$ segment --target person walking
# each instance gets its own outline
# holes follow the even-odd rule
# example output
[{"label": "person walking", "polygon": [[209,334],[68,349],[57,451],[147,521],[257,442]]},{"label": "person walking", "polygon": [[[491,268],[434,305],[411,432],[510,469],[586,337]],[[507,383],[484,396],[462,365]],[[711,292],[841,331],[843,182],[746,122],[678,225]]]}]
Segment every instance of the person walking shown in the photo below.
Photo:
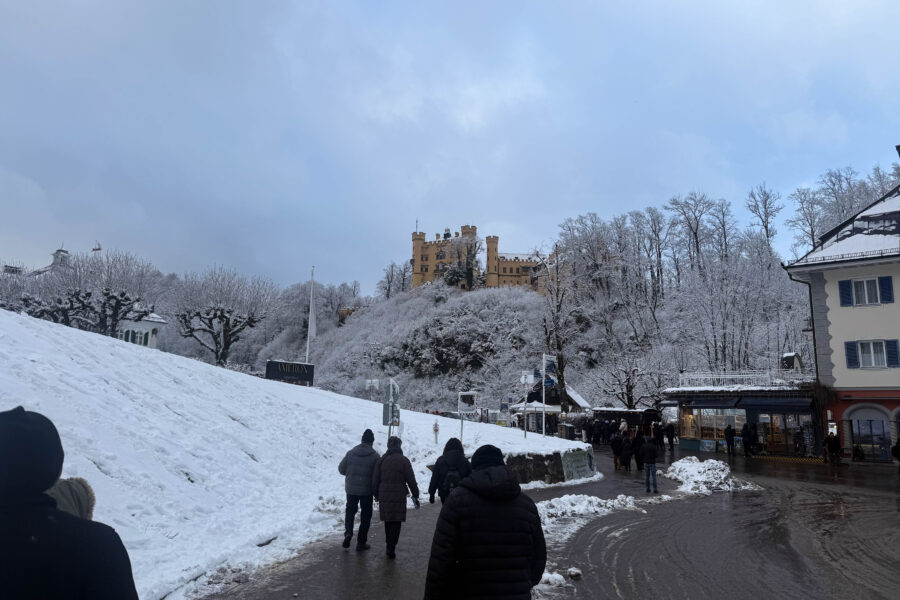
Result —
[{"label": "person walking", "polygon": [[619,424],[618,430],[620,434],[624,436],[625,434],[629,429],[628,422],[624,419],[622,419]]},{"label": "person walking", "polygon": [[643,471],[644,464],[641,449],[645,442],[642,432],[638,429],[632,443],[632,447],[637,471]]},{"label": "person walking", "polygon": [[673,423],[669,423],[666,427],[665,430],[666,437],[668,441],[670,453],[674,453],[674,446],[675,428]]},{"label": "person walking", "polygon": [[899,439],[891,449],[891,452],[894,459],[898,461],[898,473],[900,473],[900,439]]},{"label": "person walking", "polygon": [[360,515],[360,524],[358,532],[356,550],[361,551],[369,549],[367,538],[373,512],[373,492],[372,481],[375,468],[380,456],[373,448],[374,434],[370,429],[365,429],[361,439],[361,443],[348,451],[338,466],[339,473],[345,476],[345,490],[347,498],[347,503],[345,513],[345,531],[342,547],[349,548],[352,540],[355,516],[359,509]]},{"label": "person walking", "polygon": [[625,435],[622,441],[621,461],[624,471],[629,472],[631,471],[631,459],[634,452],[633,447],[633,443],[630,434],[626,429]]},{"label": "person walking", "polygon": [[603,444],[610,444],[610,424],[608,419],[603,422],[600,429],[601,433],[601,439]]},{"label": "person walking", "polygon": [[653,436],[656,445],[659,451],[664,451],[665,442],[664,441],[664,432],[662,427],[659,422],[655,422],[653,426]]},{"label": "person walking", "polygon": [[464,454],[462,442],[456,438],[450,438],[445,445],[442,456],[438,458],[433,468],[428,490],[430,503],[434,503],[436,491],[443,504],[451,491],[458,486],[462,479],[469,475],[473,469]]},{"label": "person walking", "polygon": [[138,600],[128,553],[115,530],[104,524],[80,518],[57,508],[56,500],[44,493],[58,481],[63,467],[64,453],[56,427],[43,415],[20,407],[0,413],[0,597],[21,600],[58,600],[95,599]]},{"label": "person walking", "polygon": [[645,481],[646,487],[646,492],[650,493],[650,487],[652,477],[653,493],[658,493],[657,482],[657,456],[658,450],[655,444],[646,443],[641,448],[642,459],[644,464]]},{"label": "person walking", "polygon": [[735,444],[735,431],[730,422],[726,427],[724,433],[727,449],[727,454],[729,458],[734,458]]},{"label": "person walking", "polygon": [[749,458],[751,451],[751,446],[750,429],[749,425],[746,421],[742,427],[741,433],[743,449],[745,458]]},{"label": "person walking", "polygon": [[610,446],[612,451],[614,463],[614,469],[619,470],[621,466],[621,458],[623,439],[617,432],[611,437]]},{"label": "person walking", "polygon": [[840,438],[833,433],[829,433],[827,444],[828,453],[831,462],[836,465],[841,463],[841,447]]},{"label": "person walking", "polygon": [[397,558],[395,551],[398,542],[402,524],[406,519],[406,507],[407,489],[412,496],[415,507],[419,508],[419,491],[410,461],[403,455],[401,447],[402,443],[400,438],[393,436],[388,439],[388,449],[378,462],[374,471],[372,483],[375,500],[379,503],[379,515],[385,526],[386,546],[386,555],[391,559]]},{"label": "person walking", "polygon": [[472,458],[473,471],[448,498],[442,507],[434,533],[426,578],[424,600],[466,598],[516,600],[530,600],[532,587],[541,581],[546,564],[546,545],[539,514],[533,501],[522,492],[516,476],[505,466],[502,452],[491,444],[477,448]]}]

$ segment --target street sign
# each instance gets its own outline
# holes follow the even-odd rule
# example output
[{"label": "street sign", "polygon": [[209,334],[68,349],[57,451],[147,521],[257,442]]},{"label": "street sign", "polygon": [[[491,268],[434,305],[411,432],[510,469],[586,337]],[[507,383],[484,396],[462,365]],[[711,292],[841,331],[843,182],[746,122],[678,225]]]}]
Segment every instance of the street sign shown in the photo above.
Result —
[{"label": "street sign", "polygon": [[383,425],[385,426],[394,427],[399,425],[400,419],[400,410],[398,405],[389,403],[385,403],[383,406]]},{"label": "street sign", "polygon": [[266,364],[266,379],[270,379],[307,386],[312,386],[314,377],[314,365],[310,364],[269,360]]}]

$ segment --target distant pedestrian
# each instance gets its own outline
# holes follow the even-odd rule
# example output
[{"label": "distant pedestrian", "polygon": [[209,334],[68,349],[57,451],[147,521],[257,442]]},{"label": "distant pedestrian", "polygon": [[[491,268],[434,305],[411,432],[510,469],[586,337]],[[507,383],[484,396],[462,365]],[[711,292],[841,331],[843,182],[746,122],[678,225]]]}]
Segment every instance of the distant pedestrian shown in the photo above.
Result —
[{"label": "distant pedestrian", "polygon": [[428,490],[430,503],[434,503],[436,491],[443,504],[452,490],[458,486],[461,481],[471,473],[471,466],[464,453],[461,441],[456,438],[450,438],[445,445],[442,456],[438,458],[433,468]]},{"label": "distant pedestrian", "polygon": [[626,420],[622,419],[619,424],[619,432],[622,436],[623,435],[629,430],[629,426]]},{"label": "distant pedestrian", "polygon": [[659,422],[655,422],[653,426],[653,437],[656,445],[659,451],[664,451],[665,442],[664,441],[664,432],[662,427]]},{"label": "distant pedestrian", "polygon": [[605,420],[601,426],[601,436],[603,444],[609,444],[611,435],[610,426],[609,420]]},{"label": "distant pedestrian", "polygon": [[754,455],[760,452],[758,432],[758,427],[756,423],[751,423],[750,428],[750,452]]},{"label": "distant pedestrian", "polygon": [[744,453],[745,458],[750,457],[751,453],[751,444],[750,429],[749,425],[746,421],[742,427],[741,433],[742,437],[742,442]]},{"label": "distant pedestrian", "polygon": [[415,507],[419,507],[419,491],[410,461],[403,454],[401,448],[402,443],[400,438],[393,436],[388,439],[388,449],[378,462],[373,475],[373,488],[375,500],[379,502],[379,515],[385,526],[386,546],[386,555],[393,560],[396,556],[395,551],[398,542],[402,524],[406,519],[406,507],[407,489],[412,496]]},{"label": "distant pedestrian", "polygon": [[898,461],[898,473],[900,473],[900,439],[899,439],[891,449],[891,452],[894,459]]},{"label": "distant pedestrian", "polygon": [[674,446],[675,428],[673,423],[670,423],[666,426],[665,431],[666,437],[668,441],[669,447],[670,452],[674,453]]},{"label": "distant pedestrian", "polygon": [[356,549],[356,551],[368,550],[367,538],[373,511],[373,493],[372,480],[374,471],[379,458],[379,453],[373,449],[374,435],[370,429],[366,429],[362,436],[360,444],[348,451],[338,466],[339,473],[345,476],[345,490],[347,498],[347,503],[345,513],[345,532],[342,546],[349,549],[353,534],[354,521],[358,508],[361,514]]},{"label": "distant pedestrian", "polygon": [[615,470],[619,470],[621,465],[621,458],[623,439],[617,432],[611,437],[610,445],[613,456]]},{"label": "distant pedestrian", "polygon": [[645,443],[645,439],[642,433],[639,429],[635,435],[632,445],[633,452],[637,471],[643,471],[644,464],[641,449]]},{"label": "distant pedestrian", "polygon": [[735,431],[731,424],[728,424],[725,429],[724,434],[726,442],[727,450],[727,454],[729,458],[733,458],[735,451]]},{"label": "distant pedestrian", "polygon": [[827,449],[829,458],[832,464],[840,464],[841,460],[841,447],[840,438],[832,432],[828,434],[827,443]]},{"label": "distant pedestrian", "polygon": [[424,600],[466,598],[516,600],[531,599],[531,588],[541,581],[546,564],[546,546],[539,515],[534,502],[522,492],[516,477],[504,464],[502,452],[490,444],[477,449],[472,458],[473,471],[448,498],[441,510],[435,530],[426,578]]},{"label": "distant pedestrian", "polygon": [[630,436],[630,432],[626,431],[622,442],[621,461],[624,471],[629,472],[631,471],[631,459],[634,452],[632,440]]},{"label": "distant pedestrian", "polygon": [[658,493],[657,484],[657,456],[658,450],[655,444],[645,443],[641,449],[642,458],[644,465],[646,492],[650,494],[650,483],[652,476],[653,493]]},{"label": "distant pedestrian", "polygon": [[58,509],[56,501],[44,492],[53,487],[59,478],[63,465],[64,453],[56,427],[43,415],[18,408],[0,413],[0,599],[34,600],[96,598],[137,599],[128,553],[115,530],[104,524],[80,518]]}]

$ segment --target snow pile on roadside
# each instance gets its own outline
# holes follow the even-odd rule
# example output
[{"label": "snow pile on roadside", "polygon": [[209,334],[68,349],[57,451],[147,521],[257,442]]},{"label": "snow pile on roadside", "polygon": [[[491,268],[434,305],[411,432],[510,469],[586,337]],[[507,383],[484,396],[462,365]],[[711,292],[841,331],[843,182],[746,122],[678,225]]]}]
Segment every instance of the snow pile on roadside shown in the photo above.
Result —
[{"label": "snow pile on roadside", "polygon": [[537,503],[538,511],[545,528],[562,518],[603,516],[615,510],[637,510],[634,497],[621,494],[614,499],[604,499],[594,496],[579,494],[568,494],[566,495]]},{"label": "snow pile on roadside", "polygon": [[709,495],[716,491],[755,490],[761,489],[757,485],[731,476],[730,466],[720,460],[711,459],[702,462],[696,457],[690,456],[673,463],[662,476],[681,482],[678,490],[687,494],[702,495]]},{"label": "snow pile on roadside", "polygon": [[541,489],[551,487],[556,488],[574,486],[602,480],[604,476],[601,472],[597,471],[592,475],[587,477],[569,480],[567,481],[549,484],[543,481],[539,480],[524,483],[520,485],[521,489],[526,490]]},{"label": "snow pile on roadside", "polygon": [[[64,477],[85,477],[96,491],[95,518],[116,528],[130,555],[140,597],[178,599],[210,579],[215,580],[220,566],[248,569],[290,557],[304,544],[338,530],[345,501],[344,482],[336,467],[347,450],[357,444],[366,427],[376,432],[375,450],[386,451],[387,428],[382,426],[382,405],[357,398],[265,380],[106,337],[0,310],[0,412],[20,405],[48,416],[59,430],[65,452]],[[460,421],[403,410],[399,431],[405,455],[411,460],[422,495],[426,494],[432,465],[450,437],[459,435]],[[463,441],[467,453],[488,442],[507,454],[563,452],[588,446],[551,437],[523,436],[519,430],[466,422]],[[436,420],[441,430],[436,441],[432,428]]]}]

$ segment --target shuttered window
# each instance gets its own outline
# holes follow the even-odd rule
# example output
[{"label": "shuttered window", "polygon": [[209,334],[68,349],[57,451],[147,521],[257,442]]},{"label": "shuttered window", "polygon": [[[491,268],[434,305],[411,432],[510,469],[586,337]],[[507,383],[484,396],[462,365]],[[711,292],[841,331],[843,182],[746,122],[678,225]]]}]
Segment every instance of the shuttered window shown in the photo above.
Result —
[{"label": "shuttered window", "polygon": [[886,361],[888,367],[900,367],[900,341],[896,340],[885,340]]},{"label": "shuttered window", "polygon": [[839,288],[840,306],[853,306],[853,290],[851,280],[842,280],[838,282]]},{"label": "shuttered window", "polygon": [[894,297],[892,281],[892,276],[883,276],[878,278],[878,286],[880,294],[880,300],[882,304],[890,303],[894,303]]},{"label": "shuttered window", "polygon": [[845,352],[846,358],[847,368],[859,368],[859,358],[857,344],[854,340],[854,342],[845,342]]}]

